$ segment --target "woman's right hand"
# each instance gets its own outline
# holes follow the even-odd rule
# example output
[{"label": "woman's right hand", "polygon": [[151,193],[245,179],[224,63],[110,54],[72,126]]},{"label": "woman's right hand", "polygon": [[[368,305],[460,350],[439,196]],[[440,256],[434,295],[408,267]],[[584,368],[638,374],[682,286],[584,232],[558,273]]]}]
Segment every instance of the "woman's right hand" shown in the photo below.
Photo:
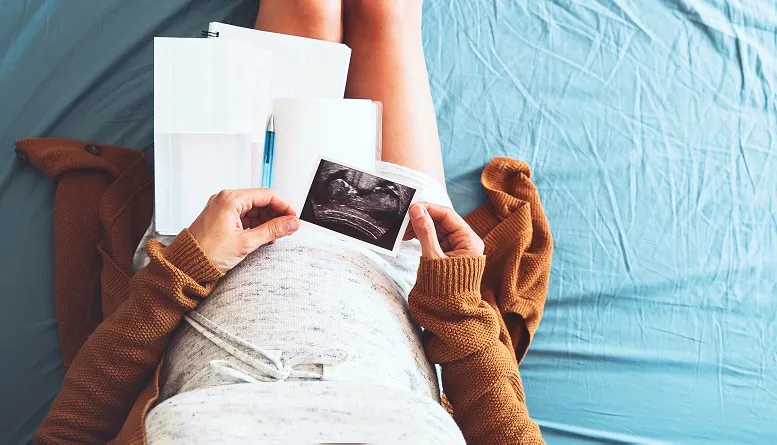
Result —
[{"label": "woman's right hand", "polygon": [[405,241],[416,237],[421,245],[423,258],[472,257],[483,255],[484,249],[484,242],[458,214],[451,208],[428,203],[417,203],[410,206],[410,219],[411,223],[404,237]]},{"label": "woman's right hand", "polygon": [[246,189],[244,190],[224,190],[211,197],[205,208],[189,229],[205,254],[221,272],[225,273],[237,265],[247,256],[260,247],[297,231],[301,225],[293,208],[271,189]]}]

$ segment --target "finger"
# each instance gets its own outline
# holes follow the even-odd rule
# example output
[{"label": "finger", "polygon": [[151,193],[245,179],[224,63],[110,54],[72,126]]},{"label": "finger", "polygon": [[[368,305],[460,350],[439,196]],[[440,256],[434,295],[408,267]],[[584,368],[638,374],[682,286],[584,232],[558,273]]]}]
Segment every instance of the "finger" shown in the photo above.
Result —
[{"label": "finger", "polygon": [[[453,210],[447,207],[437,205],[425,202],[418,203],[427,208],[433,220],[436,222],[435,227],[438,238],[445,251],[444,243],[445,245],[447,235],[457,230],[467,223]],[[403,236],[404,241],[415,238],[412,224],[409,224]]]},{"label": "finger", "polygon": [[[435,228],[438,240],[440,244],[444,251],[448,252],[446,245],[450,245],[448,238],[450,232],[444,228],[443,228],[441,223],[436,223]],[[409,224],[406,229],[403,235],[403,241],[407,241],[416,237],[415,233],[414,233],[412,224]],[[424,203],[418,203],[425,206],[432,204]]]},{"label": "finger", "polygon": [[403,236],[403,241],[407,241],[415,238],[415,232],[414,232],[412,224],[408,224],[408,225]]},{"label": "finger", "polygon": [[279,215],[272,211],[266,208],[262,208],[264,209],[260,209],[258,218],[261,223],[263,223],[271,220],[277,217],[282,216],[289,216],[287,215]]},{"label": "finger", "polygon": [[429,258],[445,258],[445,255],[440,245],[438,240],[434,223],[432,219],[427,211],[425,206],[420,204],[414,204],[410,210],[411,222],[415,234],[421,244],[422,252],[422,256]]},{"label": "finger", "polygon": [[247,230],[243,232],[248,248],[247,254],[264,245],[286,236],[290,235],[298,230],[300,225],[299,220],[294,216],[282,216],[265,222],[257,227]]},{"label": "finger", "polygon": [[242,219],[241,217],[242,228],[244,229],[248,229],[256,227],[258,227],[263,221],[258,218],[243,217]]},{"label": "finger", "polygon": [[[449,234],[445,231],[440,229],[439,225],[435,225],[436,232],[437,238],[443,250],[443,251],[447,251],[446,245],[450,245],[448,238]],[[412,224],[409,224],[406,229],[402,239],[403,241],[407,241],[416,238],[416,235],[413,228]]]},{"label": "finger", "polygon": [[442,237],[438,235],[438,240],[440,244],[440,246],[443,252],[448,252],[452,250],[452,245],[450,239],[447,237]]},{"label": "finger", "polygon": [[289,203],[279,196],[272,189],[258,188],[253,189],[245,189],[232,191],[231,198],[236,210],[242,215],[254,208],[268,208],[280,216],[295,216],[296,213]]},{"label": "finger", "polygon": [[454,210],[448,207],[438,205],[429,203],[422,203],[427,210],[432,219],[437,223],[441,229],[449,233],[465,228],[469,228],[468,225],[461,216],[457,214]]},{"label": "finger", "polygon": [[260,214],[260,209],[258,208],[253,208],[246,212],[244,216],[245,217],[254,218],[258,218]]}]

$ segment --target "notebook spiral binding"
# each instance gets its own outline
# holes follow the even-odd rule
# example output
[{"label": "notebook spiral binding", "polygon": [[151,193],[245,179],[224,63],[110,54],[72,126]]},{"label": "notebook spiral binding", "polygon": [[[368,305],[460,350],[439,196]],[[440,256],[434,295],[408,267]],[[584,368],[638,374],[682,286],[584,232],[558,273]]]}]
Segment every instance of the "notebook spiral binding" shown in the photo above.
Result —
[{"label": "notebook spiral binding", "polygon": [[213,37],[217,37],[219,36],[219,32],[213,32],[204,30],[202,31],[201,32],[201,36],[207,38]]}]

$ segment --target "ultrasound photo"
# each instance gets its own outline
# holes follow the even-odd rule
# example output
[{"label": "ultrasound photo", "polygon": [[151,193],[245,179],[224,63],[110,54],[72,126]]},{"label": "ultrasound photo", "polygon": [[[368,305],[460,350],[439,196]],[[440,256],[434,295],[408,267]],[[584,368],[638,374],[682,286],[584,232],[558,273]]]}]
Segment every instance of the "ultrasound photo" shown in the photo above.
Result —
[{"label": "ultrasound photo", "polygon": [[378,248],[393,251],[399,240],[400,233],[403,233],[407,223],[406,216],[410,205],[417,191],[416,189],[387,179],[330,161],[322,159],[314,177],[299,219],[367,243]]}]

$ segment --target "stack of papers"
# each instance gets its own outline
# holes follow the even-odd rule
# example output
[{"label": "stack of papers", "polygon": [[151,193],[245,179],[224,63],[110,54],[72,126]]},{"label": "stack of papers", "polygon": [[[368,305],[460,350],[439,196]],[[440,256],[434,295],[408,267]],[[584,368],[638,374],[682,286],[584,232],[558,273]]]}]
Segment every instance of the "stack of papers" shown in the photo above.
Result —
[{"label": "stack of papers", "polygon": [[[172,235],[189,226],[203,208],[211,195],[222,189],[257,187],[261,184],[261,164],[267,120],[280,98],[343,99],[351,51],[346,45],[260,31],[212,22],[209,28],[211,38],[156,38],[154,44],[154,64],[155,224],[158,233]],[[323,119],[336,108],[342,109],[344,104],[324,103],[315,107],[318,112],[298,113],[313,119],[318,116]],[[376,113],[362,113],[370,135],[374,139]],[[358,123],[352,115],[338,113],[340,125]],[[307,144],[316,133],[309,133],[305,147],[313,153],[332,156],[332,153],[322,153]],[[289,114],[298,102],[291,101],[280,107]],[[375,144],[364,149],[374,164]],[[277,126],[287,129],[292,119],[276,120]],[[331,127],[310,122],[310,126],[331,133]],[[354,162],[363,168],[369,168],[368,161],[359,161],[358,155]],[[351,145],[332,143],[330,151]],[[284,142],[282,134],[276,140],[276,147]],[[293,159],[280,171],[288,170]]]}]

